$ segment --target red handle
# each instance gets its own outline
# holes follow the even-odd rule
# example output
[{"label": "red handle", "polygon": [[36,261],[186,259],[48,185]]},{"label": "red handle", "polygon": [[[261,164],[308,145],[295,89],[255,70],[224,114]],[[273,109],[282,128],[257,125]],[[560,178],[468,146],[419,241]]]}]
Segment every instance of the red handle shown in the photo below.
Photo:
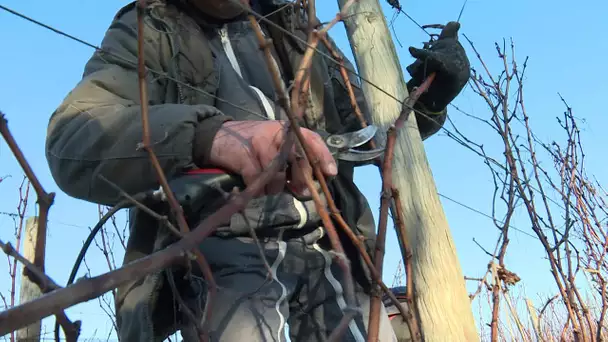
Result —
[{"label": "red handle", "polygon": [[224,170],[217,168],[205,168],[201,169],[193,169],[185,172],[185,174],[190,175],[210,174],[224,174],[228,173]]}]

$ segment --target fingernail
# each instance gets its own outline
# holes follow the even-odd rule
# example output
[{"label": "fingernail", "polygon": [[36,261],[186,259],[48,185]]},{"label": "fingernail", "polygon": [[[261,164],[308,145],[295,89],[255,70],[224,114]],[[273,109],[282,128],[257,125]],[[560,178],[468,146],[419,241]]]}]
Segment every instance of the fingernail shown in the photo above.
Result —
[{"label": "fingernail", "polygon": [[337,165],[334,163],[330,163],[328,166],[328,173],[332,175],[336,175],[337,173]]},{"label": "fingernail", "polygon": [[306,186],[303,190],[299,191],[299,194],[304,197],[308,197],[311,196],[311,193],[309,188],[307,187]]}]

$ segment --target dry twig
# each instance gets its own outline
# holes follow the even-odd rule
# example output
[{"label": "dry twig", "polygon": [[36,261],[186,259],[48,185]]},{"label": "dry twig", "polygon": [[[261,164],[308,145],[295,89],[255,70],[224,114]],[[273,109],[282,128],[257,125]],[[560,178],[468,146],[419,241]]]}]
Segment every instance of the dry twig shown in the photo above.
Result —
[{"label": "dry twig", "polygon": [[[34,257],[33,263],[29,263],[29,267],[25,264],[24,274],[36,284],[40,287],[43,293],[48,289],[49,284],[43,281],[49,277],[40,278],[40,275],[44,275],[45,256],[48,215],[50,208],[53,203],[55,194],[46,192],[39,181],[11,133],[8,127],[8,122],[5,117],[5,114],[0,111],[0,133],[6,142],[25,174],[36,193],[39,212],[37,221],[38,227],[35,246],[37,246]],[[67,317],[61,308],[60,310],[55,309],[52,313],[56,315],[70,341],[75,341],[79,331],[79,322],[72,323]],[[10,245],[2,245],[5,252]],[[16,253],[14,258],[21,262]],[[34,274],[34,270],[38,271],[42,274]],[[28,261],[24,257],[22,261]],[[19,327],[28,325],[24,324]],[[16,330],[14,329],[8,332]]]},{"label": "dry twig", "polygon": [[[15,228],[15,238],[16,252],[19,253],[21,245],[23,229],[28,205],[30,184],[29,182],[26,183],[27,178],[25,176],[19,188],[19,197],[20,195],[19,203],[17,207],[17,213],[18,221]],[[15,306],[16,300],[17,270],[17,262],[16,258],[11,259],[11,257],[7,254],[9,269],[9,275],[11,282],[9,297],[10,301],[10,307]],[[12,342],[14,342],[16,337],[16,332],[12,332],[10,338]],[[23,187],[25,182],[26,187],[24,191]],[[6,302],[5,305],[9,307]]]},{"label": "dry twig", "polygon": [[[145,28],[143,18],[145,16],[146,0],[137,0],[137,18],[138,74],[141,114],[143,133],[141,148],[147,151],[149,157],[168,202],[182,234],[186,233],[190,231],[181,207],[169,185],[161,166],[153,150],[153,146],[150,140],[149,122],[148,115],[148,100],[146,76],[147,72],[145,64],[144,47],[144,32]],[[195,247],[192,251],[204,277],[207,284],[207,296],[208,306],[212,309],[212,305],[217,289],[217,285],[215,281],[210,267],[199,249]],[[201,341],[206,341],[208,338],[205,331],[201,333]],[[210,316],[202,317],[202,321],[206,323],[210,321]],[[206,312],[209,316],[213,310],[207,310]],[[185,306],[183,310],[189,310]],[[197,326],[197,322],[192,322]]]},{"label": "dry twig", "polygon": [[413,276],[412,265],[412,251],[406,233],[404,224],[401,218],[403,214],[402,203],[398,189],[393,188],[392,193],[395,209],[394,221],[396,227],[399,232],[398,234],[405,259],[404,264],[406,276],[406,300],[409,310],[408,314],[405,318],[413,341],[421,341],[422,339],[421,329],[417,313],[415,309]]},{"label": "dry twig", "polygon": [[227,204],[207,217],[192,231],[184,234],[183,238],[164,249],[125,265],[113,271],[94,277],[81,280],[72,285],[53,291],[42,297],[0,313],[0,336],[53,314],[54,308],[67,308],[79,303],[92,299],[125,283],[163,269],[181,260],[187,252],[197,247],[203,240],[214,232],[218,225],[224,222],[226,218],[242,210],[255,193],[259,193],[285,164],[287,153],[293,145],[294,136],[288,133],[286,141],[277,157],[273,161],[247,189],[231,198]]},{"label": "dry twig", "polygon": [[[567,314],[561,329],[552,329],[564,339],[579,341],[603,340],[605,334],[604,319],[608,306],[605,281],[608,269],[605,259],[608,243],[608,231],[603,221],[608,217],[602,194],[598,190],[599,184],[589,179],[586,173],[580,132],[571,108],[562,98],[567,111],[557,119],[566,137],[564,144],[542,142],[535,136],[525,105],[523,80],[526,69],[526,61],[521,67],[515,62],[513,41],[510,45],[510,60],[507,51],[507,44],[494,44],[503,68],[497,75],[493,75],[472,42],[468,40],[484,72],[480,74],[473,68],[472,88],[489,107],[490,119],[476,118],[488,124],[499,136],[504,149],[504,164],[500,168],[487,161],[495,184],[493,213],[495,224],[501,233],[496,261],[492,287],[492,313],[491,330],[492,340],[498,340],[501,333],[498,326],[500,294],[507,292],[507,287],[519,281],[519,277],[505,267],[504,258],[509,240],[509,223],[517,205],[522,202],[530,220],[532,231],[540,242],[549,263],[551,274],[559,292],[560,303]],[[597,292],[597,310],[591,310],[576,281],[581,270],[587,270]],[[496,218],[496,204],[499,200],[504,203],[506,214],[504,221]],[[542,164],[539,152],[545,152],[553,163],[553,170],[548,169]],[[539,315],[537,332],[541,334],[545,329],[542,319],[547,303]],[[521,336],[526,335],[519,326]]]},{"label": "dry twig", "polygon": [[[256,33],[260,46],[265,55],[267,64],[273,79],[275,89],[279,95],[279,102],[289,119],[290,124],[299,144],[298,148],[304,149],[304,157],[311,166],[317,181],[320,185],[326,199],[331,202],[331,194],[319,165],[302,135],[298,118],[303,117],[305,108],[300,100],[300,95],[304,92],[302,83],[304,74],[310,67],[315,50],[318,43],[318,37],[315,29],[308,35],[312,43],[305,52],[295,77],[292,92],[291,107],[278,71],[275,67],[269,46],[270,42],[266,40],[254,16],[250,14],[249,19]],[[328,212],[322,204],[322,200],[316,189],[315,183],[309,170],[299,169],[303,173],[306,184],[312,196],[316,209],[320,216],[340,266],[344,275],[344,291],[350,310],[354,310],[355,297],[353,280],[351,276],[350,266],[339,238]],[[339,20],[339,13],[334,21],[321,30],[321,35],[325,32]],[[343,318],[342,323],[350,321],[354,316],[346,314]],[[309,20],[313,21],[316,16],[313,10],[309,15]],[[342,334],[338,332],[334,337],[339,338]],[[347,327],[346,323],[338,326]]]},{"label": "dry twig", "polygon": [[[393,125],[388,129],[384,160],[382,167],[382,192],[380,212],[379,225],[375,249],[375,262],[376,268],[381,273],[384,256],[384,250],[389,209],[393,198],[392,165],[397,134],[402,128],[407,121],[411,112],[413,106],[418,99],[428,88],[435,78],[435,73],[431,73],[417,89],[413,91],[405,101],[403,108],[399,116]],[[376,341],[378,337],[380,322],[380,316],[381,298],[379,293],[375,293],[372,297],[370,309],[369,330],[368,341]],[[409,311],[415,311],[412,306]]]}]

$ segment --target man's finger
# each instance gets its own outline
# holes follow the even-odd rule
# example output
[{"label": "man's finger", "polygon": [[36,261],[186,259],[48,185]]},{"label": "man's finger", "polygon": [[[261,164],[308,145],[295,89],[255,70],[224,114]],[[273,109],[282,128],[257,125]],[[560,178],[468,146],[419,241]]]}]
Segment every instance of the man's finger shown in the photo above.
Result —
[{"label": "man's finger", "polygon": [[306,160],[307,159],[299,159],[295,162],[293,162],[290,168],[290,181],[291,179],[290,185],[292,189],[296,192],[301,194],[307,187],[305,173],[311,174],[311,170],[310,166]]},{"label": "man's finger", "polygon": [[438,70],[444,71],[445,68],[441,60],[442,56],[435,51],[426,49],[421,49],[410,47],[409,50],[411,55],[416,58],[419,63],[415,66],[415,69],[410,72],[413,78],[412,71],[418,78],[422,78],[426,77],[433,72],[440,71]]},{"label": "man's finger", "polygon": [[[337,175],[337,166],[336,162],[322,138],[317,134],[311,131],[304,131],[305,138],[307,138],[307,142],[312,150],[314,158],[315,156],[323,173],[327,176],[331,177]],[[310,162],[315,162],[314,160]]]},{"label": "man's finger", "polygon": [[[254,156],[245,162],[244,161],[244,166],[240,172],[241,175],[246,186],[249,186],[259,175],[263,170],[258,160],[257,156]],[[259,193],[254,195],[260,195]]]},{"label": "man's finger", "polygon": [[431,51],[427,49],[421,49],[413,47],[409,47],[409,51],[411,55],[411,56],[424,62],[426,60],[431,58],[432,56],[432,51]]},{"label": "man's finger", "polygon": [[261,167],[265,169],[272,163],[277,156],[281,148],[283,143],[281,130],[279,130],[271,136],[253,136],[252,141],[253,148],[256,152],[258,161]]},{"label": "man's finger", "polygon": [[304,156],[304,151],[299,148],[299,144],[297,143],[293,145],[288,158],[287,176],[289,181],[289,187],[293,190],[297,192],[305,186],[305,179],[301,176],[300,169],[307,164],[306,158]]}]

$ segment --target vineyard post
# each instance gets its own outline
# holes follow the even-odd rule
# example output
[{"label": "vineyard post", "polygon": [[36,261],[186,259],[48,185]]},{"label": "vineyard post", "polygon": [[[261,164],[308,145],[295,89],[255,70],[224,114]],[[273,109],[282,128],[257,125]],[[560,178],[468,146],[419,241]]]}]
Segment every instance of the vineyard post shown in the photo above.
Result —
[{"label": "vineyard post", "polygon": [[[402,210],[401,219],[406,229],[406,237],[411,247],[411,274],[413,278],[414,310],[418,315],[423,338],[427,341],[479,341],[469,298],[466,291],[462,269],[456,251],[447,220],[440,201],[414,115],[409,115],[407,122],[397,137],[392,167],[393,185],[400,195]],[[344,21],[348,37],[362,81],[362,88],[371,112],[371,122],[386,132],[400,115],[403,101],[408,97],[408,92],[393,40],[378,0],[359,0],[349,9]],[[386,137],[381,136],[378,143],[384,143]],[[347,1],[338,0],[341,8]]]},{"label": "vineyard post", "polygon": [[[26,259],[33,263],[35,258],[35,251],[39,247],[35,245],[38,241],[37,237],[38,233],[38,217],[29,217],[26,222],[25,232],[23,242],[23,254]],[[22,272],[20,290],[20,304],[27,302],[41,296],[41,291],[38,285],[33,282]],[[40,340],[41,328],[41,321],[38,321],[17,331],[17,342],[32,342]]]}]

